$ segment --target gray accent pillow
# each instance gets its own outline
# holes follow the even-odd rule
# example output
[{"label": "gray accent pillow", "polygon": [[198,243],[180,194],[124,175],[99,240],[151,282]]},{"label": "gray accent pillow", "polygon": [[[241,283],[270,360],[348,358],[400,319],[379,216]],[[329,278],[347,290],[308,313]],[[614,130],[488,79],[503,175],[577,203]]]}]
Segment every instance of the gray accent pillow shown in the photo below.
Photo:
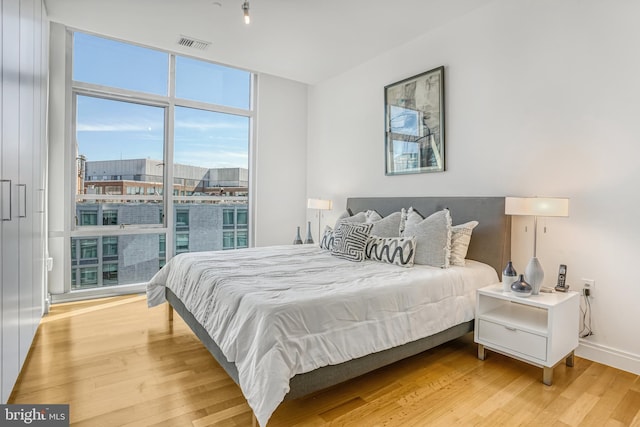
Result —
[{"label": "gray accent pillow", "polygon": [[331,254],[335,256],[346,260],[359,262],[365,260],[365,248],[371,232],[372,224],[358,223],[341,223],[334,232],[334,242],[331,248]]},{"label": "gray accent pillow", "polygon": [[334,227],[334,230],[337,230],[338,226],[342,223],[364,223],[366,220],[366,212],[360,212],[355,215],[350,215],[348,211],[345,211],[337,220]]},{"label": "gray accent pillow", "polygon": [[365,210],[365,215],[366,219],[365,222],[369,223],[377,221],[382,219],[382,217],[377,211],[373,210],[368,210],[366,212]]},{"label": "gray accent pillow", "polygon": [[450,262],[450,265],[461,266],[465,266],[465,261],[472,234],[473,229],[479,224],[478,221],[470,221],[466,223],[452,226]]},{"label": "gray accent pillow", "polygon": [[435,213],[424,219],[421,215],[414,211],[410,212],[407,218],[403,237],[416,236],[416,248],[415,263],[425,265],[443,268],[448,268],[451,248],[451,217],[448,208]]},{"label": "gray accent pillow", "polygon": [[388,238],[372,235],[368,241],[365,250],[365,254],[366,258],[376,261],[393,264],[403,267],[413,267],[416,250],[416,242],[415,237],[392,237]]},{"label": "gray accent pillow", "polygon": [[402,217],[400,212],[395,212],[387,216],[378,220],[368,221],[366,222],[374,224],[371,233],[373,235],[381,237],[400,237],[400,227],[401,217]]}]

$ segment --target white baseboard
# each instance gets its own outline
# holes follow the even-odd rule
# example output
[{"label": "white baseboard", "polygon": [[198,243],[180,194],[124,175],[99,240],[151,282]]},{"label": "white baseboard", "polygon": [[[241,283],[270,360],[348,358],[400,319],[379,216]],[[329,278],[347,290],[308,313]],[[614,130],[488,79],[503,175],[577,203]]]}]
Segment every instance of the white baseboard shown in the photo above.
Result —
[{"label": "white baseboard", "polygon": [[609,347],[596,343],[591,342],[586,338],[579,339],[579,345],[575,352],[577,356],[600,363],[638,375],[640,375],[640,356]]}]

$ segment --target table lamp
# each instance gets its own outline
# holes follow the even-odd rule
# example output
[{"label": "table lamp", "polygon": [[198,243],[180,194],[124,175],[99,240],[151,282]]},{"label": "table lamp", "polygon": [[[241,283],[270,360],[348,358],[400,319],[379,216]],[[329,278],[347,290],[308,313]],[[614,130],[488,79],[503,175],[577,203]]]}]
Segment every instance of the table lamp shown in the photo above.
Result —
[{"label": "table lamp", "polygon": [[538,295],[544,278],[544,272],[538,259],[536,251],[537,247],[537,217],[568,217],[568,205],[569,199],[565,198],[521,197],[505,197],[505,215],[534,216],[534,237],[533,256],[529,262],[525,270],[525,280],[532,286],[533,290],[532,294]]},{"label": "table lamp", "polygon": [[321,225],[321,212],[324,210],[332,210],[332,200],[317,199],[313,199],[309,198],[307,202],[307,209],[313,209],[317,210],[318,220],[318,243],[321,239],[320,229]]}]

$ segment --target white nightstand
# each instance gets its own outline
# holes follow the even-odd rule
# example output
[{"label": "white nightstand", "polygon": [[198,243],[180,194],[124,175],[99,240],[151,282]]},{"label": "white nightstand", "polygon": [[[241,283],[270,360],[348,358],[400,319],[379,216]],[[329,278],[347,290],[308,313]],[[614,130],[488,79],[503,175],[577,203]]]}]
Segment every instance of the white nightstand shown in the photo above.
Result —
[{"label": "white nightstand", "polygon": [[550,386],[552,382],[553,369],[563,358],[568,366],[573,366],[574,350],[578,347],[579,324],[579,296],[577,292],[566,292],[542,293],[525,298],[516,296],[509,292],[503,292],[501,283],[477,290],[476,298],[476,313],[474,338],[478,346],[478,358],[484,361],[488,349],[543,368],[543,383]]}]

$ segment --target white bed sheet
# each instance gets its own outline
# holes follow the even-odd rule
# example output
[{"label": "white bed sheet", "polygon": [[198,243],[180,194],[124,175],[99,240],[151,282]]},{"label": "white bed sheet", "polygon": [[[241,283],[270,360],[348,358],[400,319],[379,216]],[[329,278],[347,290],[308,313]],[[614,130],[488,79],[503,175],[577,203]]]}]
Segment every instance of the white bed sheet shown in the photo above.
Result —
[{"label": "white bed sheet", "polygon": [[475,289],[498,282],[497,272],[488,265],[468,260],[466,266],[443,269],[426,266],[407,268],[371,261],[356,263],[339,259],[313,245],[289,245],[216,252],[203,252],[177,255],[153,277],[147,287],[148,306],[154,306],[164,301],[165,286],[169,287],[210,334],[230,362],[234,362],[238,369],[240,386],[260,425],[264,426],[289,390],[289,378],[323,366],[336,364],[420,339],[474,318]]}]

